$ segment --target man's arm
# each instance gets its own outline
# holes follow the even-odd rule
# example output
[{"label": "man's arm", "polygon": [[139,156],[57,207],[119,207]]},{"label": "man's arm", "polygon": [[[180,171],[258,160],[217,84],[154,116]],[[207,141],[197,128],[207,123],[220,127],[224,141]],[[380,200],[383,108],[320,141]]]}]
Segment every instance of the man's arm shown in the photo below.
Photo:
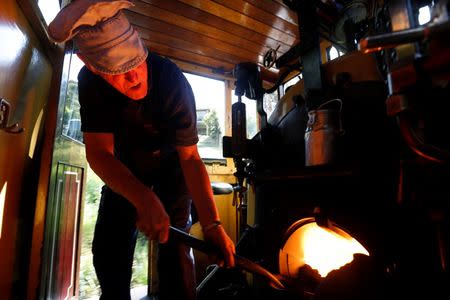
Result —
[{"label": "man's arm", "polygon": [[168,237],[168,228],[170,221],[168,216],[162,204],[156,194],[148,187],[139,181],[124,164],[115,158],[114,153],[114,138],[112,133],[90,133],[84,132],[84,140],[86,148],[86,157],[91,167],[100,178],[115,192],[123,196],[136,208],[137,218],[136,224],[139,229],[150,238],[157,240],[163,243],[167,241]]},{"label": "man's arm", "polygon": [[203,232],[205,237],[220,248],[224,256],[227,265],[231,267],[234,266],[234,259],[235,249],[234,244],[228,236],[222,226],[208,226],[219,220],[219,215],[214,200],[209,178],[205,167],[201,159],[196,145],[190,146],[177,146],[177,150],[186,183],[190,192],[199,216],[200,223],[203,228],[209,228]]}]

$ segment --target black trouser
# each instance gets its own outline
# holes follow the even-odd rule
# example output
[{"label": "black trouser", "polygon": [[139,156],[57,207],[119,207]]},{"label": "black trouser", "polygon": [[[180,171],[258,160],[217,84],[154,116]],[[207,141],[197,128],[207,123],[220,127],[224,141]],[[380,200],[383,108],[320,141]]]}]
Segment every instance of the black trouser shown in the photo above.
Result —
[{"label": "black trouser", "polygon": [[[130,285],[134,250],[136,242],[137,232],[135,225],[136,215],[134,207],[125,199],[105,186],[102,190],[102,194],[94,236],[93,245],[94,265],[102,291],[101,300],[115,299],[120,300],[130,300]],[[159,281],[159,300],[195,299],[195,276],[193,260],[190,254],[190,248],[170,240],[166,243],[159,245],[158,269]],[[165,207],[171,219],[171,225],[186,231],[189,230],[190,199],[186,197],[180,197]]]}]

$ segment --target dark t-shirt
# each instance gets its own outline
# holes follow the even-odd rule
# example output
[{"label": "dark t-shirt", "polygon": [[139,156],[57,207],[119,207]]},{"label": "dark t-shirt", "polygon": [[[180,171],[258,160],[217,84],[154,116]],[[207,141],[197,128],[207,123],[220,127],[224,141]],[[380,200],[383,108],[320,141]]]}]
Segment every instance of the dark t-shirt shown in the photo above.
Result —
[{"label": "dark t-shirt", "polygon": [[148,184],[156,184],[163,182],[177,184],[183,179],[175,146],[186,146],[196,144],[198,140],[196,125],[196,115],[195,100],[190,86],[183,74],[175,64],[170,61],[155,54],[150,53],[147,59],[148,69],[148,80],[149,92],[143,100],[133,100],[120,93],[100,77],[83,67],[78,75],[79,97],[82,126],[81,131],[86,132],[109,133],[114,134],[114,146],[115,156],[121,161],[141,180]]}]

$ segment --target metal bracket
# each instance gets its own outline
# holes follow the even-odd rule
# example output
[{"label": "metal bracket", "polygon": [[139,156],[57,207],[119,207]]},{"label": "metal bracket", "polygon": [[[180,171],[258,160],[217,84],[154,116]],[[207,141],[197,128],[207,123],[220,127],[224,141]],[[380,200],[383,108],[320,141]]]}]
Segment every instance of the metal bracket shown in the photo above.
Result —
[{"label": "metal bracket", "polygon": [[2,98],[0,98],[0,130],[2,130],[8,133],[14,134],[18,134],[23,132],[25,128],[19,127],[19,123],[11,124],[13,125],[8,125],[9,118],[10,114],[11,106],[8,101]]}]

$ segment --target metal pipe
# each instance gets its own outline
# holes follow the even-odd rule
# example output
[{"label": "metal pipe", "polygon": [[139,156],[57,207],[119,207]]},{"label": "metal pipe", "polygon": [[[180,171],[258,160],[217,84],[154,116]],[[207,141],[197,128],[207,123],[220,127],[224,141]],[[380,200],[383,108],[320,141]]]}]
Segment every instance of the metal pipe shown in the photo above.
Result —
[{"label": "metal pipe", "polygon": [[358,50],[364,53],[379,51],[386,48],[393,48],[403,44],[413,43],[441,37],[446,39],[450,33],[450,22],[446,22],[444,23],[436,24],[427,26],[397,31],[368,37],[361,40],[358,45]]}]

